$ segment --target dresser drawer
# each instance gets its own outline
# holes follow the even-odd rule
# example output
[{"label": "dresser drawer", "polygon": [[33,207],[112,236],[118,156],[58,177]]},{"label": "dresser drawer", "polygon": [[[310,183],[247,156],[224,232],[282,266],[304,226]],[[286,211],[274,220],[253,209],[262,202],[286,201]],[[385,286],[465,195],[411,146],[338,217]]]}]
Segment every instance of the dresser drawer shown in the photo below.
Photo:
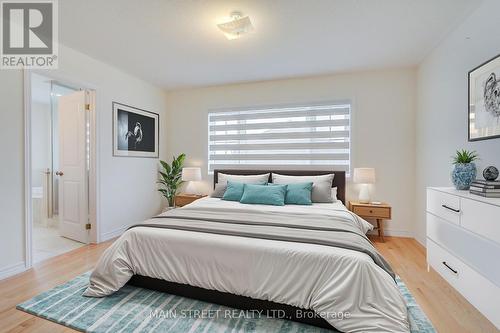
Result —
[{"label": "dresser drawer", "polygon": [[461,198],[461,204],[462,210],[461,225],[462,227],[482,236],[500,244],[500,207],[464,198]]},{"label": "dresser drawer", "polygon": [[353,208],[353,212],[359,216],[376,218],[389,219],[390,219],[391,215],[391,209],[387,207],[372,207],[356,206]]},{"label": "dresser drawer", "polygon": [[428,264],[432,267],[449,283],[492,322],[498,328],[500,328],[500,316],[497,315],[500,313],[500,302],[497,301],[500,299],[500,288],[493,284],[466,264],[432,241],[428,238],[427,245],[427,256]]},{"label": "dresser drawer", "polygon": [[427,211],[448,221],[456,224],[460,224],[460,215],[461,213],[460,198],[456,196],[446,193],[438,191],[431,189],[427,189]]},{"label": "dresser drawer", "polygon": [[459,279],[463,278],[461,274],[462,274],[465,264],[438,245],[431,239],[428,238],[427,245],[427,258],[428,264],[432,266],[439,274],[453,286],[457,288]]},{"label": "dresser drawer", "polygon": [[458,258],[494,284],[500,287],[500,266],[496,262],[500,255],[500,244],[495,243],[488,240],[454,224],[428,213],[427,216],[427,237],[443,248],[452,253],[454,257]]}]

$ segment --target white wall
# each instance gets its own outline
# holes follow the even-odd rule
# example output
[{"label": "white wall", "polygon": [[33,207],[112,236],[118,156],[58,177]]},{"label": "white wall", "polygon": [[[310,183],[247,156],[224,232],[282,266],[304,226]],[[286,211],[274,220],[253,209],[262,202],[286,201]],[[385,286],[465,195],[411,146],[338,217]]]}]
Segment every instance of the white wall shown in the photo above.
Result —
[{"label": "white wall", "polygon": [[0,174],[0,210],[2,214],[0,221],[0,278],[24,268],[24,193],[23,189],[24,179],[23,167],[24,151],[23,114],[23,96],[22,75],[21,71],[0,70],[0,122],[1,126],[0,135],[0,149],[1,153]]},{"label": "white wall", "polygon": [[[377,181],[374,198],[390,202],[394,208],[394,219],[387,223],[388,232],[397,235],[412,236],[414,223],[415,127],[416,72],[412,69],[403,69],[349,74],[230,85],[175,91],[167,93],[168,123],[167,145],[169,156],[183,152],[187,154],[187,165],[202,166],[202,174],[205,179],[201,189],[206,193],[210,191],[212,179],[207,173],[207,110],[215,108],[238,107],[264,105],[326,101],[350,98],[353,102],[353,110],[352,167],[366,166],[375,167],[377,172]],[[357,195],[356,190],[349,186],[347,195],[352,198]]]},{"label": "white wall", "polygon": [[[98,203],[100,213],[98,217],[101,240],[116,236],[132,223],[143,220],[159,212],[162,202],[161,196],[156,192],[157,167],[158,159],[112,157],[112,102],[116,101],[155,112],[160,114],[160,156],[164,158],[166,149],[164,144],[166,135],[165,94],[161,89],[74,50],[65,47],[61,45],[59,49],[59,70],[39,72],[43,75],[83,82],[97,89],[98,157],[100,199]],[[0,207],[2,213],[0,239],[0,278],[21,268],[24,260],[24,174],[23,75],[21,71],[13,70],[1,70],[0,75],[0,123],[3,127],[0,131],[1,153],[2,159],[0,177],[1,182]]]},{"label": "white wall", "polygon": [[430,186],[452,186],[450,181],[451,163],[451,157],[457,149],[465,148],[478,151],[481,159],[477,163],[479,175],[485,166],[495,165],[500,169],[500,139],[495,139],[469,143],[467,129],[467,98],[468,94],[467,85],[467,75],[468,71],[500,53],[500,35],[499,31],[500,13],[500,0],[487,0],[441,43],[423,62],[419,68],[418,75],[417,146],[416,159],[417,163],[416,206],[417,219],[416,230],[416,237],[421,243],[425,243],[425,187]]}]

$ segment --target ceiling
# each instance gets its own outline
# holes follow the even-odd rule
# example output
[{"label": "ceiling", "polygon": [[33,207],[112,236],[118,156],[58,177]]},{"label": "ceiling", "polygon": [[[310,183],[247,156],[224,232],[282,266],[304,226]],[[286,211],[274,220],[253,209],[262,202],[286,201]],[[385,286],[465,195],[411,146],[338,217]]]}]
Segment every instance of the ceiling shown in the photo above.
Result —
[{"label": "ceiling", "polygon": [[[59,2],[59,29],[61,42],[66,45],[167,89],[245,82],[384,68],[413,66],[418,64],[443,38],[480,4],[482,0],[249,0],[238,1],[206,0],[65,0]],[[250,17],[256,31],[237,40],[227,40],[215,25],[235,9]]]}]

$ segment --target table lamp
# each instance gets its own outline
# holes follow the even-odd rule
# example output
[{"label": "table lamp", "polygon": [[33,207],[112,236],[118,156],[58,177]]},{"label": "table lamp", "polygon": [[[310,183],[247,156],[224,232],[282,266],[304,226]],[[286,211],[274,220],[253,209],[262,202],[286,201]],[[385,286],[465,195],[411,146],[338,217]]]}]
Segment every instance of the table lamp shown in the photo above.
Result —
[{"label": "table lamp", "polygon": [[196,190],[196,186],[194,182],[200,181],[202,179],[201,176],[201,169],[198,167],[186,167],[182,169],[182,173],[181,177],[182,181],[188,182],[186,187],[184,191],[188,194],[198,194]]},{"label": "table lamp", "polygon": [[370,203],[370,197],[369,184],[375,184],[375,169],[371,168],[354,168],[354,174],[353,179],[354,183],[361,184],[360,192],[359,195],[359,199],[358,199],[360,203]]}]

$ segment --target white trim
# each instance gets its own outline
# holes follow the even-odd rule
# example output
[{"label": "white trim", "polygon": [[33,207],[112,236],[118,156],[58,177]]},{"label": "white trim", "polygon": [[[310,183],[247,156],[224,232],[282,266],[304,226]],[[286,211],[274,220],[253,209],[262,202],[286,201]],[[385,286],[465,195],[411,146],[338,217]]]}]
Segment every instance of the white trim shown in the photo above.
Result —
[{"label": "white trim", "polygon": [[[409,238],[414,238],[414,236],[412,232],[407,230],[387,229],[384,228],[384,236],[402,237]],[[377,230],[373,230],[368,233],[370,235],[377,235]]]},{"label": "white trim", "polygon": [[349,121],[350,119],[349,129],[350,133],[349,134],[349,170],[346,174],[346,190],[348,185],[351,180],[353,175],[354,165],[354,161],[356,161],[356,150],[354,149],[355,145],[355,141],[356,127],[356,115],[357,101],[354,96],[349,99],[350,103],[350,114]]},{"label": "white trim", "polygon": [[312,102],[288,103],[267,104],[251,105],[242,106],[234,107],[210,108],[207,110],[207,114],[210,113],[229,112],[233,112],[250,111],[263,109],[282,108],[308,107],[311,106],[326,106],[334,104],[349,104],[352,102],[350,98],[345,98],[341,99],[330,99]]},{"label": "white trim", "polygon": [[400,237],[413,238],[414,238],[414,236],[412,232],[408,230],[398,230],[388,229],[384,229],[384,234],[388,236]]},{"label": "white trim", "polygon": [[[97,149],[98,145],[97,114],[97,110],[96,97],[98,89],[95,85],[84,82],[79,82],[68,78],[69,76],[52,71],[34,70],[25,69],[23,81],[24,101],[24,195],[25,217],[25,260],[23,264],[27,270],[33,266],[32,245],[32,213],[31,190],[32,179],[31,178],[31,79],[32,73],[34,73],[62,82],[66,85],[85,89],[93,91],[91,103],[90,129],[91,133],[90,139],[91,153],[93,160],[90,165],[89,176],[89,189],[94,195],[95,200],[92,206],[89,206],[90,222],[92,226],[89,239],[90,243],[99,243],[98,223],[100,214],[99,207],[99,155]],[[89,200],[89,205],[91,204],[91,200]]]},{"label": "white trim", "polygon": [[0,270],[0,280],[2,280],[12,276],[23,272],[27,270],[26,263],[24,261],[11,265],[5,267]]},{"label": "white trim", "polygon": [[90,104],[89,120],[90,130],[90,156],[88,194],[89,222],[92,227],[89,234],[89,242],[99,243],[99,224],[97,223],[98,217],[97,218],[98,210],[99,196],[98,183],[98,160],[97,139],[98,135],[97,126],[97,116],[96,91],[95,88],[85,97],[89,99],[85,101]]},{"label": "white trim", "polygon": [[25,212],[25,268],[28,269],[32,267],[32,213],[31,186],[32,182],[31,175],[31,72],[25,69],[23,72],[24,116],[24,190]]},{"label": "white trim", "polygon": [[418,241],[424,248],[427,248],[427,238],[421,239],[420,237],[416,236],[413,238]]},{"label": "white trim", "polygon": [[102,233],[99,238],[101,243],[111,239],[121,236],[129,227],[130,226],[123,226],[125,227],[121,227],[108,232]]}]

